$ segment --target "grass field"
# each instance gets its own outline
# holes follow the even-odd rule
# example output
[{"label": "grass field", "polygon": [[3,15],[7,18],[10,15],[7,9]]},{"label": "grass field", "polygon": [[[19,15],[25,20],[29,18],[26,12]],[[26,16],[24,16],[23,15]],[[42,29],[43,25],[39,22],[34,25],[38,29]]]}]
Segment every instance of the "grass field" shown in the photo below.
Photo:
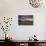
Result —
[{"label": "grass field", "polygon": [[18,20],[18,24],[21,25],[33,25],[33,21],[24,21]]}]

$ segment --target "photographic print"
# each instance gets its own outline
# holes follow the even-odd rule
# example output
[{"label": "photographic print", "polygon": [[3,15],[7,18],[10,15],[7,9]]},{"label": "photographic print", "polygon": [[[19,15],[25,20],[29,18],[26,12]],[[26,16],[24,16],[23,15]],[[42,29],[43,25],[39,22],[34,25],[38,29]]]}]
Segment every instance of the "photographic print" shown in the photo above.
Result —
[{"label": "photographic print", "polygon": [[19,15],[18,18],[18,24],[21,25],[33,25],[33,15]]}]

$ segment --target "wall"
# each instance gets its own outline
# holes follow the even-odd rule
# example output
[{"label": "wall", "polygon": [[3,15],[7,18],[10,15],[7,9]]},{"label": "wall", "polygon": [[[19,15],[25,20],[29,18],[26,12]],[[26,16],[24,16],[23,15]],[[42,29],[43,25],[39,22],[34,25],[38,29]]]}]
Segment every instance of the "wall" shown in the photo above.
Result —
[{"label": "wall", "polygon": [[[43,7],[35,8],[31,7],[28,0],[0,0],[0,17],[4,17],[4,16],[8,17],[12,17],[13,19],[12,25],[10,31],[7,32],[11,34],[9,35],[11,35],[15,38],[14,39],[16,38],[18,40],[26,40],[30,38],[28,37],[32,37],[35,33],[36,34],[38,39],[41,40],[42,40],[46,39],[45,36],[46,33],[45,32],[46,28],[45,30],[45,18],[46,12],[45,14],[46,10],[45,6]],[[30,26],[19,26],[18,23],[18,15],[33,15],[34,17],[34,25]],[[1,36],[0,37],[1,40],[2,38],[5,39]],[[1,33],[3,32],[1,31],[0,35],[2,35]]]}]

